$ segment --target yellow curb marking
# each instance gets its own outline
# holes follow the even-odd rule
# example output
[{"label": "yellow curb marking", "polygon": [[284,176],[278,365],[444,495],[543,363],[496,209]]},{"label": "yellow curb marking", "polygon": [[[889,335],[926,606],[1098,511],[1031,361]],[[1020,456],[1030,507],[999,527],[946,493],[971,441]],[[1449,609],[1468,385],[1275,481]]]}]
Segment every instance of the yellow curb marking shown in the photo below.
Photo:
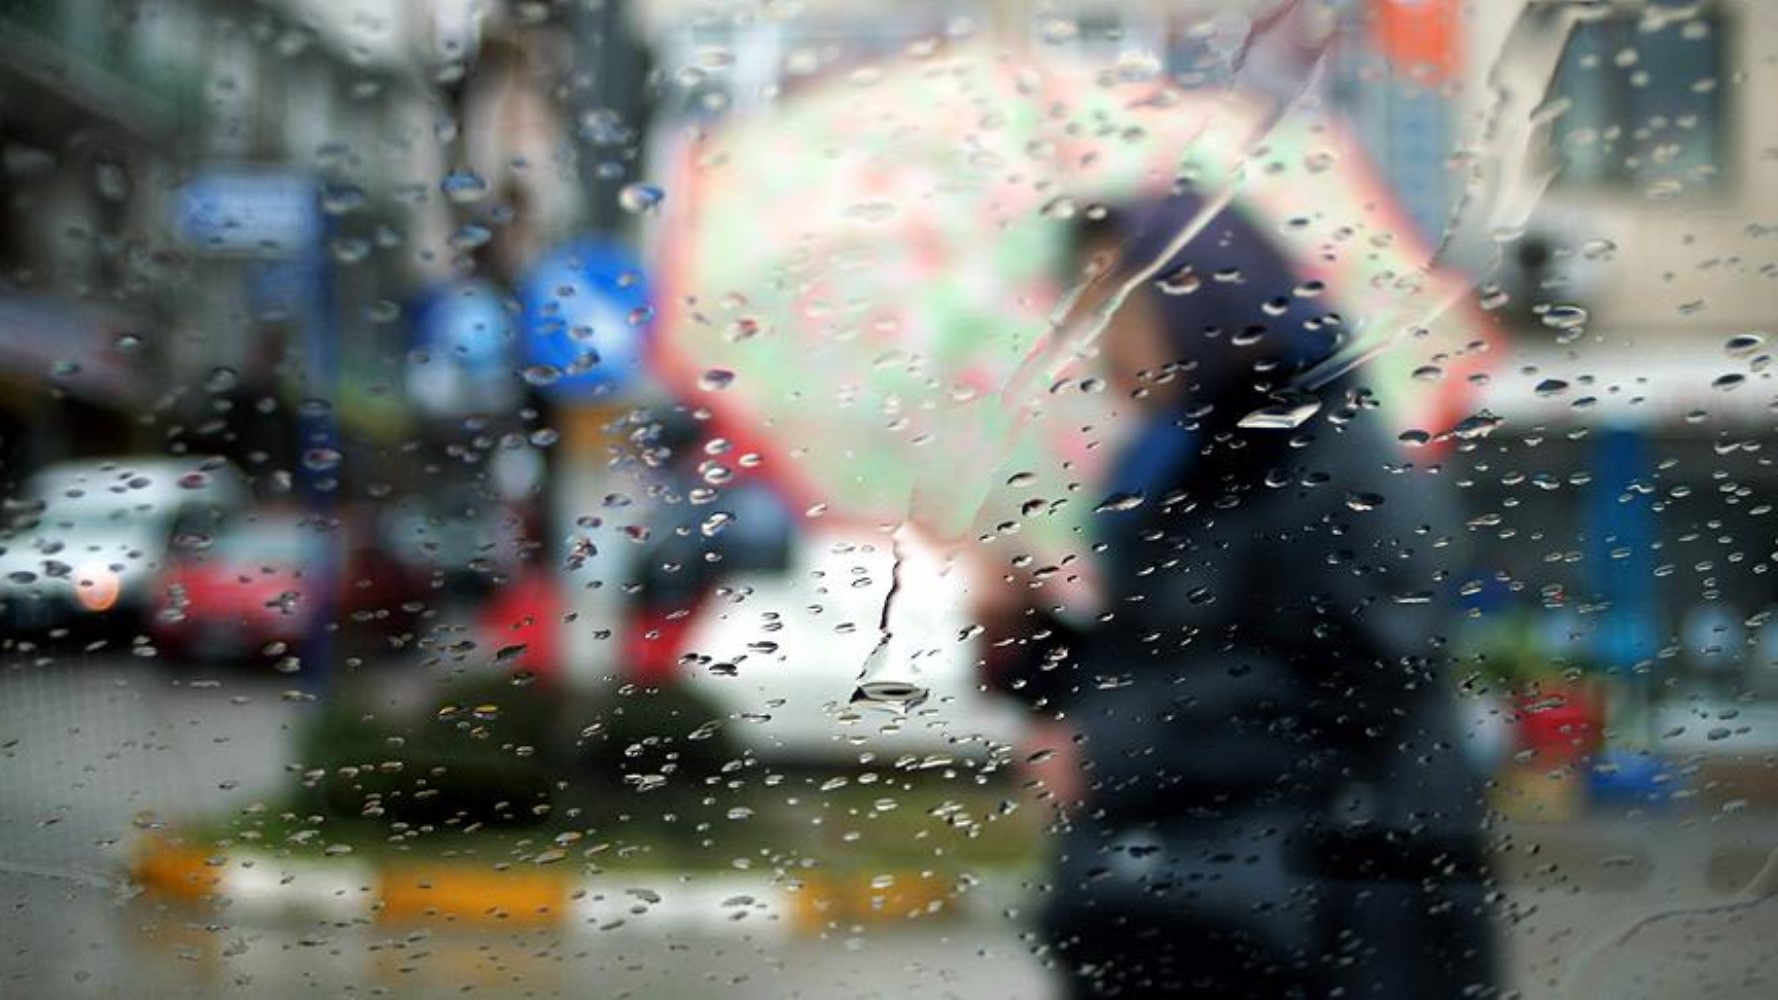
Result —
[{"label": "yellow curb marking", "polygon": [[498,923],[506,925],[557,925],[566,919],[569,888],[567,879],[553,874],[429,868],[396,868],[379,871],[380,902],[376,908],[378,921],[388,923],[439,919],[468,923]]},{"label": "yellow curb marking", "polygon": [[132,863],[132,876],[142,885],[179,899],[192,900],[208,899],[216,895],[222,876],[220,863],[209,851],[156,838],[147,842]]}]

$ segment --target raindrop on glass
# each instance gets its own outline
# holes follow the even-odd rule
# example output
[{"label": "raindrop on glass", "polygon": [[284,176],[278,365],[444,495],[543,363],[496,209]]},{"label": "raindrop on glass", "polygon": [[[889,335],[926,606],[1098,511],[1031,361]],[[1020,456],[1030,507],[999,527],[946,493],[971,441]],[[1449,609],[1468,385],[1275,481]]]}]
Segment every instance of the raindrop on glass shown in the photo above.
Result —
[{"label": "raindrop on glass", "polygon": [[1293,429],[1299,427],[1318,412],[1322,405],[1320,399],[1311,396],[1285,400],[1255,410],[1242,417],[1237,426],[1244,429]]},{"label": "raindrop on glass", "polygon": [[1548,307],[1543,312],[1542,321],[1545,326],[1560,330],[1571,330],[1579,328],[1589,320],[1589,312],[1582,306],[1571,304],[1556,304]]},{"label": "raindrop on glass", "polygon": [[232,389],[238,384],[239,376],[235,369],[224,366],[213,369],[206,378],[204,383],[206,390],[212,393],[219,393],[226,392]]},{"label": "raindrop on glass", "polygon": [[543,387],[555,384],[561,378],[562,372],[556,366],[545,364],[538,364],[525,367],[521,373],[522,377],[527,384],[539,387]]},{"label": "raindrop on glass", "polygon": [[1759,333],[1743,333],[1731,337],[1724,343],[1724,350],[1731,357],[1741,357],[1751,354],[1764,343],[1764,336]]},{"label": "raindrop on glass", "polygon": [[1157,279],[1156,285],[1163,294],[1176,296],[1190,294],[1201,288],[1202,281],[1190,265],[1186,265],[1169,274]]},{"label": "raindrop on glass", "polygon": [[1380,494],[1365,492],[1349,492],[1345,499],[1346,506],[1355,511],[1369,511],[1380,507],[1384,502],[1384,498]]},{"label": "raindrop on glass", "polygon": [[1478,440],[1489,435],[1501,425],[1503,419],[1485,411],[1465,418],[1450,431],[1451,435],[1461,440]]},{"label": "raindrop on glass", "polygon": [[1116,493],[1098,505],[1095,509],[1095,513],[1121,512],[1131,510],[1141,505],[1146,501],[1142,493]]},{"label": "raindrop on glass", "polygon": [[664,191],[656,185],[639,182],[634,182],[624,186],[620,191],[618,197],[620,205],[624,211],[637,215],[656,212],[665,197]]},{"label": "raindrop on glass", "polygon": [[923,704],[929,698],[929,691],[925,687],[906,681],[883,680],[864,682],[858,685],[850,699],[852,705],[866,705],[887,708],[904,714]]},{"label": "raindrop on glass", "polygon": [[485,196],[489,187],[485,180],[471,171],[463,169],[448,173],[440,184],[441,191],[452,201],[459,204],[473,203]]},{"label": "raindrop on glass", "polygon": [[329,185],[321,194],[321,207],[326,214],[336,216],[346,214],[362,207],[366,201],[366,192],[360,187],[348,184]]}]

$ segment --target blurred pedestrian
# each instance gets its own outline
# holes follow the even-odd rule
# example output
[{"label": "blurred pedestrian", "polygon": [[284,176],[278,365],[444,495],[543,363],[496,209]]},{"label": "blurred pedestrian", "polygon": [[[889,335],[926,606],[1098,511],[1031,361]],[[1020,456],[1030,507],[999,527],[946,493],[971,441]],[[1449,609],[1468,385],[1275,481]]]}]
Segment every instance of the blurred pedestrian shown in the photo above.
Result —
[{"label": "blurred pedestrian", "polygon": [[[1320,415],[1296,429],[1246,429],[1236,426],[1340,341],[1343,323],[1265,237],[1236,211],[1227,209],[1117,311],[1100,342],[1105,369],[1132,426],[1104,484],[1095,540],[1104,592],[1101,612],[1087,620],[1044,605],[1044,590],[1017,579],[985,600],[993,680],[1040,713],[1032,768],[1063,812],[1041,935],[1076,996],[1459,996],[1491,993],[1493,946],[1481,874],[1481,785],[1462,751],[1441,657],[1442,580],[1463,564],[1452,548],[1456,531],[1440,476],[1409,464],[1375,417],[1359,371],[1323,389]],[[1085,235],[1085,257],[1099,270],[1158,257],[1203,204],[1194,194],[1177,195],[1108,215]]]}]

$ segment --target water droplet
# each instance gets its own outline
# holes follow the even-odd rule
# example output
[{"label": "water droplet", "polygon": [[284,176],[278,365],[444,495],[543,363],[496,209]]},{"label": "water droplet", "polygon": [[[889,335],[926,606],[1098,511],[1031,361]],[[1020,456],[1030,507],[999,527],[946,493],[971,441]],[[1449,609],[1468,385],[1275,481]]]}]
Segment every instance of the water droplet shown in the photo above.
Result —
[{"label": "water droplet", "polygon": [[729,387],[734,381],[736,377],[734,372],[726,369],[713,368],[704,372],[699,379],[699,387],[707,391],[720,391]]},{"label": "water droplet", "polygon": [[536,364],[524,368],[521,372],[521,376],[526,383],[533,386],[544,387],[554,384],[560,380],[562,373],[559,369],[552,365],[544,364]]},{"label": "water droplet", "polygon": [[360,187],[348,184],[334,184],[326,187],[321,194],[321,207],[326,214],[337,216],[346,214],[363,207],[366,201],[366,192]]},{"label": "water droplet", "polygon": [[868,223],[882,223],[893,219],[900,211],[894,201],[879,199],[862,202],[854,205],[846,211],[846,216]]},{"label": "water droplet", "polygon": [[849,700],[850,705],[867,705],[888,708],[904,714],[923,704],[929,697],[929,689],[911,682],[888,680],[877,680],[860,683]]},{"label": "water droplet", "polygon": [[1684,193],[1684,186],[1681,181],[1671,178],[1664,178],[1651,183],[1645,190],[1645,196],[1648,200],[1658,202],[1670,201],[1677,198]]},{"label": "water droplet", "polygon": [[1411,429],[1402,432],[1398,437],[1398,441],[1410,447],[1422,447],[1429,443],[1431,439],[1430,433],[1424,430],[1416,429]]},{"label": "water droplet", "polygon": [[1729,338],[1724,345],[1725,352],[1731,357],[1741,357],[1751,354],[1764,343],[1764,334],[1750,332],[1736,335]]},{"label": "water droplet", "polygon": [[1066,196],[1060,196],[1050,200],[1041,209],[1040,213],[1045,219],[1060,220],[1066,220],[1074,218],[1078,213],[1078,205],[1073,198]]},{"label": "water droplet", "polygon": [[142,337],[134,333],[122,333],[115,338],[114,345],[120,354],[132,355],[140,352],[144,345],[144,341]]},{"label": "water droplet", "polygon": [[1740,387],[1746,380],[1746,375],[1739,373],[1728,373],[1715,378],[1711,384],[1712,388],[1722,391],[1729,391]]},{"label": "water droplet", "polygon": [[1605,260],[1614,255],[1617,249],[1617,244],[1611,240],[1602,238],[1585,241],[1580,248],[1583,258],[1590,261]]},{"label": "water droplet", "polygon": [[665,192],[656,185],[639,182],[634,182],[623,186],[618,195],[620,205],[625,212],[638,215],[657,212],[665,197]]},{"label": "water droplet", "polygon": [[725,331],[725,338],[732,343],[736,343],[752,339],[760,334],[764,328],[764,324],[756,318],[749,316],[744,316],[735,319],[729,323]]},{"label": "water droplet", "polygon": [[1059,15],[1044,15],[1039,26],[1040,37],[1044,42],[1052,45],[1072,42],[1079,36],[1080,28],[1074,19]]},{"label": "water droplet", "polygon": [[1164,294],[1175,296],[1191,294],[1201,287],[1202,281],[1190,265],[1186,265],[1156,280],[1157,288]]},{"label": "water droplet", "polygon": [[1590,318],[1588,311],[1584,307],[1573,304],[1555,304],[1547,307],[1542,313],[1542,321],[1545,326],[1560,330],[1572,330],[1583,326]]},{"label": "water droplet", "polygon": [[475,223],[467,223],[458,229],[449,239],[449,245],[454,249],[461,251],[474,249],[489,243],[493,237],[492,231],[485,226]]},{"label": "water droplet", "polygon": [[1381,506],[1384,502],[1384,498],[1380,494],[1364,492],[1349,492],[1346,496],[1345,500],[1347,507],[1355,511],[1369,511]]},{"label": "water droplet", "polygon": [[1252,411],[1238,421],[1238,427],[1245,429],[1296,429],[1321,410],[1322,403],[1318,398],[1310,396],[1284,400]]},{"label": "water droplet", "polygon": [[1487,437],[1503,423],[1502,418],[1484,411],[1465,418],[1450,430],[1450,435],[1461,440],[1477,440]]},{"label": "water droplet", "polygon": [[235,369],[226,366],[213,369],[206,378],[204,384],[207,391],[213,393],[219,393],[226,392],[234,388],[238,383],[239,378],[238,373]]},{"label": "water droplet", "polygon": [[1535,394],[1541,397],[1548,397],[1564,393],[1569,387],[1569,383],[1563,380],[1550,378],[1540,381],[1534,388]]},{"label": "water droplet", "polygon": [[369,255],[372,245],[368,240],[356,238],[340,238],[332,241],[330,247],[333,258],[341,264],[355,264],[362,261]]},{"label": "water droplet", "polygon": [[488,184],[485,179],[466,169],[457,169],[447,174],[441,182],[440,189],[452,202],[459,204],[468,204],[478,201],[488,193]]},{"label": "water droplet", "polygon": [[1125,492],[1115,494],[1099,504],[1094,510],[1095,513],[1121,512],[1131,510],[1142,505],[1145,501],[1144,495],[1140,493]]}]

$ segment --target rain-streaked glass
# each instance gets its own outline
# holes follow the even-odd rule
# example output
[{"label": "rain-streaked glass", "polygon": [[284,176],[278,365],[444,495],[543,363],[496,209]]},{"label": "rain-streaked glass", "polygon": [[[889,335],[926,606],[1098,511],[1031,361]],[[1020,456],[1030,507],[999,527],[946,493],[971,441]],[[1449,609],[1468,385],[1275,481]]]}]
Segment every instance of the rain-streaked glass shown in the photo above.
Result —
[{"label": "rain-streaked glass", "polygon": [[1778,75],[1778,10],[1756,0],[1209,0],[928,3],[568,0],[10,0],[0,4],[0,875],[0,996],[82,996],[1770,996],[1778,916],[1778,596],[1772,523],[1778,137],[1761,103]]}]

